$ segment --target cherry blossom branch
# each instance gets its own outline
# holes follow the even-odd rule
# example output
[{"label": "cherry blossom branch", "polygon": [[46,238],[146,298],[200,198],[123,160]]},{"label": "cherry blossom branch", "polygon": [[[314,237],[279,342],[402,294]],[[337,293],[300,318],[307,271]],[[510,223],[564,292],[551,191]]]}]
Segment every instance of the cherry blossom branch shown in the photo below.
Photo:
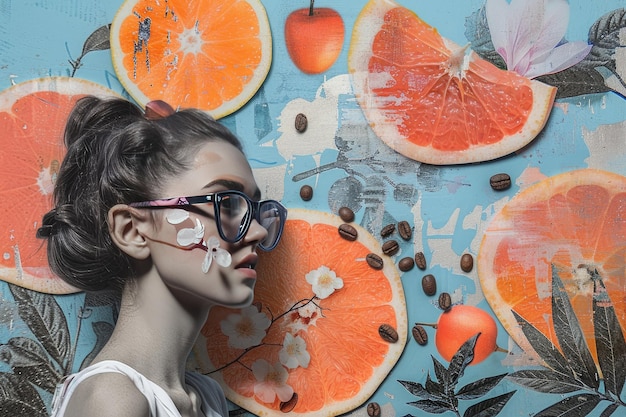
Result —
[{"label": "cherry blossom branch", "polygon": [[[299,300],[295,303],[287,310],[277,316],[275,316],[268,306],[266,308],[271,318],[270,323],[267,329],[267,334],[276,321],[284,317],[290,313],[308,305],[312,303],[322,312],[323,308],[319,304],[315,302],[316,296],[312,296],[312,297]],[[268,343],[262,342],[262,343],[246,348],[235,358],[218,368],[204,374],[208,375],[219,372],[236,363],[238,363],[242,366],[250,371],[253,371],[241,361],[249,352],[263,346],[269,347],[271,346],[282,347],[283,345],[279,343]]]}]

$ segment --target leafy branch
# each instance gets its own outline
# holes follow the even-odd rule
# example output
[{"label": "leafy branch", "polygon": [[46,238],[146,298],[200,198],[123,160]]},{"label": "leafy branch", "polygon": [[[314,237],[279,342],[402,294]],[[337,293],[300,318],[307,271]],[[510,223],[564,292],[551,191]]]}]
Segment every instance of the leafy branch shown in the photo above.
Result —
[{"label": "leafy branch", "polygon": [[[459,400],[474,400],[484,396],[496,386],[508,374],[502,374],[477,380],[466,385],[457,390],[457,385],[467,366],[474,358],[474,349],[480,332],[466,341],[453,356],[447,368],[440,362],[432,356],[436,380],[432,379],[429,371],[425,384],[408,381],[397,381],[413,395],[423,399],[407,403],[429,413],[440,414],[450,410],[460,417]],[[478,402],[467,408],[462,417],[481,417],[496,416],[503,408],[516,391],[512,391],[507,393]],[[411,414],[404,417],[412,417]]]},{"label": "leafy branch", "polygon": [[72,67],[72,72],[70,76],[73,77],[78,69],[82,66],[82,60],[87,53],[94,51],[110,49],[110,43],[109,39],[110,33],[110,24],[107,24],[96,29],[87,39],[84,43],[81,55],[75,60],[69,58],[69,62]]},{"label": "leafy branch", "polygon": [[515,372],[508,376],[510,380],[529,389],[542,393],[561,394],[577,393],[563,399],[539,412],[536,416],[564,415],[575,411],[577,416],[587,415],[602,401],[608,401],[609,405],[603,410],[602,417],[608,417],[618,409],[626,406],[621,396],[626,380],[626,342],[614,308],[601,277],[595,269],[587,268],[587,272],[593,283],[594,289],[592,305],[594,332],[598,361],[604,380],[604,391],[600,391],[600,382],[597,368],[584,337],[580,324],[576,316],[559,274],[558,268],[552,265],[552,313],[555,333],[561,350],[534,326],[513,310],[514,315],[524,334],[533,348],[546,365],[546,369],[523,370]]},{"label": "leafy branch", "polygon": [[[11,367],[13,373],[0,372],[0,409],[8,415],[42,417],[47,415],[46,406],[37,388],[52,394],[57,384],[63,376],[71,372],[75,356],[78,336],[82,322],[90,312],[90,304],[97,301],[86,297],[84,306],[80,308],[78,316],[78,328],[76,338],[72,341],[66,319],[61,308],[53,296],[26,289],[12,284],[7,284],[16,303],[18,315],[35,337],[14,336],[5,343],[0,344],[0,359]],[[108,338],[113,328],[109,323],[99,322],[93,324],[98,339],[93,351],[98,351],[100,347]],[[87,357],[81,365],[88,363]]]}]

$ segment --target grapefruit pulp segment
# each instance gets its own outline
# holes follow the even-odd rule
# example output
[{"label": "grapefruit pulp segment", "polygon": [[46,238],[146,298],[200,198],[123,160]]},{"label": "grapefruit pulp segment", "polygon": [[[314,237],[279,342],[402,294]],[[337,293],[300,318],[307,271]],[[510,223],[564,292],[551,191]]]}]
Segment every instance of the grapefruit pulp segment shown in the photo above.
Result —
[{"label": "grapefruit pulp segment", "polygon": [[65,152],[63,134],[66,120],[75,102],[86,94],[104,97],[118,95],[107,88],[85,80],[66,77],[48,77],[20,83],[0,92],[0,131],[4,132],[0,151],[0,242],[2,257],[0,261],[0,279],[30,289],[46,293],[59,294],[72,293],[78,290],[68,285],[49,270],[46,251],[46,242],[36,238],[36,231],[40,226],[43,215],[52,208],[52,195],[57,174]]},{"label": "grapefruit pulp segment", "polygon": [[626,177],[596,169],[582,169],[553,176],[530,186],[512,199],[490,222],[482,241],[477,262],[479,278],[486,298],[497,316],[512,337],[524,350],[536,355],[510,311],[513,310],[536,327],[558,347],[552,316],[551,292],[553,268],[562,281],[581,326],[589,347],[597,363],[592,306],[594,285],[589,271],[597,270],[604,283],[622,328],[626,329],[626,221],[624,205],[626,193]]},{"label": "grapefruit pulp segment", "polygon": [[413,12],[389,0],[370,0],[359,15],[354,27],[349,55],[349,69],[357,99],[374,132],[389,146],[400,153],[418,161],[433,164],[458,164],[485,161],[509,154],[525,146],[542,130],[549,115],[556,92],[555,88],[508,71],[503,71],[451,41],[440,36],[437,30],[427,24]]},{"label": "grapefruit pulp segment", "polygon": [[[282,240],[274,251],[262,253],[257,269],[259,278],[255,288],[254,305],[274,320],[267,330],[262,344],[247,350],[230,348],[227,336],[221,331],[220,322],[233,311],[214,307],[202,331],[202,339],[196,347],[194,356],[197,366],[204,371],[219,370],[211,375],[221,382],[229,399],[252,413],[267,416],[281,416],[280,401],[264,402],[255,394],[256,379],[250,370],[255,362],[262,359],[272,364],[280,363],[280,354],[287,332],[302,339],[310,358],[308,365],[289,369],[287,383],[298,395],[298,402],[290,414],[297,416],[334,416],[354,409],[370,397],[394,366],[403,350],[407,337],[406,306],[400,276],[389,258],[383,270],[373,270],[364,260],[369,252],[380,252],[380,243],[357,224],[358,240],[352,243],[340,237],[337,228],[343,221],[334,215],[308,210],[290,209]],[[330,271],[342,279],[343,286],[324,298],[314,298],[313,285],[304,277]],[[398,331],[398,341],[393,343],[383,340],[377,331],[381,324],[388,324]]]},{"label": "grapefruit pulp segment", "polygon": [[200,0],[191,5],[186,1],[126,0],[116,14],[111,27],[111,50],[114,68],[121,82],[132,97],[141,105],[155,99],[161,99],[175,107],[193,107],[202,109],[219,118],[234,112],[246,103],[256,92],[267,76],[272,56],[271,34],[265,9],[259,0]]}]

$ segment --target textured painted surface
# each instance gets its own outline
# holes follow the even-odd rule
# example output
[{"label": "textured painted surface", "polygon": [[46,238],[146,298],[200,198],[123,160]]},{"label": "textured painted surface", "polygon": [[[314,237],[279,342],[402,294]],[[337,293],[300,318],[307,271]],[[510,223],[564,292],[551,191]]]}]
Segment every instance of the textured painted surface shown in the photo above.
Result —
[{"label": "textured painted surface", "polygon": [[[543,178],[579,168],[599,168],[626,176],[624,132],[626,99],[613,92],[578,94],[557,100],[545,129],[532,143],[515,154],[494,161],[464,166],[430,166],[405,158],[385,146],[373,133],[355,99],[347,72],[347,40],[337,62],[323,74],[305,75],[290,61],[282,36],[285,19],[293,9],[306,6],[264,0],[274,39],[273,64],[265,83],[248,104],[222,121],[241,137],[265,196],[282,200],[286,205],[336,213],[340,206],[349,206],[356,212],[356,221],[377,237],[383,225],[407,219],[414,228],[412,241],[402,243],[396,260],[423,250],[428,263],[427,272],[437,276],[438,291],[451,293],[453,302],[474,305],[491,312],[480,287],[476,268],[466,274],[458,264],[463,252],[477,255],[483,234],[495,214],[520,191]],[[91,52],[82,57],[78,69],[73,67],[91,33],[111,22],[121,2],[84,0],[26,1],[0,0],[0,89],[5,90],[13,84],[44,76],[74,76],[94,81],[123,95],[123,90],[114,73],[108,48]],[[26,317],[43,314],[48,327],[36,329],[39,337],[53,326],[67,350],[57,353],[65,369],[78,369],[107,334],[116,312],[81,294],[53,297],[54,301],[10,290],[8,284],[0,283],[0,357],[6,361],[11,353],[15,359],[36,336]],[[427,371],[433,374],[431,355],[442,361],[434,345],[434,330],[426,329],[432,341],[423,347],[410,340],[400,361],[372,399],[382,405],[384,416],[423,415],[422,411],[406,403],[417,400],[397,380],[425,383]],[[485,3],[478,0],[449,0],[417,3],[401,1],[446,37],[462,45],[467,43],[465,21]],[[476,366],[467,367],[461,381],[471,381],[528,368],[534,364],[498,324],[497,344],[511,352],[507,354],[496,352]],[[529,416],[562,399],[560,394],[540,394],[505,379],[488,394],[494,397],[516,390],[501,415]],[[570,0],[570,21],[566,35],[569,40],[587,40],[591,26],[602,16],[625,6],[621,0],[582,1]],[[416,268],[402,274],[410,325],[415,322],[436,322],[440,314],[435,297],[426,297],[419,286],[424,272]],[[616,72],[602,75],[619,91],[618,76],[626,75],[626,32],[623,15],[612,40]],[[338,2],[317,0],[316,6],[333,7],[342,14],[348,35],[365,1]],[[514,180],[511,189],[495,193],[489,186],[490,176],[504,171]],[[301,134],[294,128],[294,118],[300,112],[308,117],[308,129]],[[307,203],[299,199],[299,188],[306,183],[314,188],[314,198]],[[13,380],[13,369],[0,362],[3,386]],[[30,316],[18,315],[18,305],[38,305]],[[47,406],[51,393],[38,391]],[[585,410],[573,415],[600,415],[600,408],[588,414]],[[37,394],[23,391],[19,394],[26,399]],[[366,416],[365,408],[360,408],[353,415]],[[462,401],[462,412],[473,401]],[[626,407],[620,406],[614,415],[626,412]],[[23,374],[36,375],[33,368]]]}]

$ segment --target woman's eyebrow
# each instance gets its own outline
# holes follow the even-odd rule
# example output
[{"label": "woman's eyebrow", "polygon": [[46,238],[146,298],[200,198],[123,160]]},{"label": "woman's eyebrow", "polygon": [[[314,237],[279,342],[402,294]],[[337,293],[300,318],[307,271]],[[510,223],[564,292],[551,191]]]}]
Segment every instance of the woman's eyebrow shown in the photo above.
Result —
[{"label": "woman's eyebrow", "polygon": [[[217,185],[225,187],[226,189],[239,191],[243,193],[245,188],[243,184],[237,181],[230,180],[226,179],[217,179],[212,181],[203,187],[207,189]],[[255,188],[251,198],[258,201],[261,197],[261,192],[259,188]]]},{"label": "woman's eyebrow", "polygon": [[225,179],[217,179],[210,182],[204,186],[205,189],[209,189],[215,186],[220,186],[224,187],[229,190],[234,190],[238,191],[243,192],[244,188],[243,184],[239,182],[231,180]]}]

